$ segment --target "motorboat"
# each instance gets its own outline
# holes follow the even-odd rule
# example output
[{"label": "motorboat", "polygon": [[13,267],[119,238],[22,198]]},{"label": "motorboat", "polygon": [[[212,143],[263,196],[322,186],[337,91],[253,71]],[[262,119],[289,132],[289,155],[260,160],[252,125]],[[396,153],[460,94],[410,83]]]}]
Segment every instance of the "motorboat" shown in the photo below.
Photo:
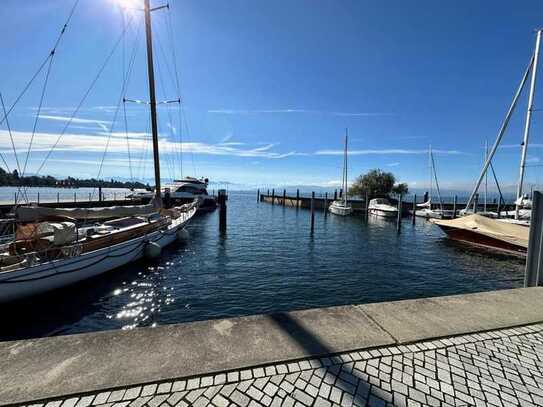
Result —
[{"label": "motorboat", "polygon": [[390,201],[385,198],[375,198],[370,200],[368,207],[368,212],[374,215],[388,218],[397,217],[398,215],[398,210],[395,206],[391,205]]}]

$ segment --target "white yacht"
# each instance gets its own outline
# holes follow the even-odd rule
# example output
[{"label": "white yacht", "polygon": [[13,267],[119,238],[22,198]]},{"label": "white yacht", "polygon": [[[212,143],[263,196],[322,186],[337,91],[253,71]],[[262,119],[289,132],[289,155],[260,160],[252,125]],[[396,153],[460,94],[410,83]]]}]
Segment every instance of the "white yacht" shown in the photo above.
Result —
[{"label": "white yacht", "polygon": [[348,140],[347,129],[346,132],[345,138],[344,157],[344,161],[342,177],[342,181],[343,199],[333,201],[329,207],[329,211],[333,214],[341,216],[346,216],[352,214],[352,207],[347,201],[348,186],[347,183],[347,146]]},{"label": "white yacht", "polygon": [[385,198],[376,198],[371,200],[370,200],[368,208],[368,213],[375,215],[388,218],[397,217],[398,214],[398,210],[395,206],[391,205],[389,201]]}]

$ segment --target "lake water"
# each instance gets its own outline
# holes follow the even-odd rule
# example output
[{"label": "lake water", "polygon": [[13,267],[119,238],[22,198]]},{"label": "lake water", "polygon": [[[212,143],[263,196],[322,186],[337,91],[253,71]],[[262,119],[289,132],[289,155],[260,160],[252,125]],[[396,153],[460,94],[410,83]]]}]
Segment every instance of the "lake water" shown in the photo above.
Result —
[{"label": "lake water", "polygon": [[413,227],[409,218],[404,219],[401,231],[397,232],[395,222],[372,217],[366,221],[362,215],[343,218],[316,212],[314,235],[310,233],[309,210],[282,207],[256,202],[256,193],[231,193],[228,202],[228,232],[222,236],[218,229],[218,212],[199,216],[188,226],[188,239],[168,247],[158,261],[151,263],[144,261],[134,263],[78,285],[19,303],[2,306],[1,340],[165,324],[337,305],[375,302],[519,287],[523,284],[524,262],[519,259],[487,254],[447,240],[440,229],[421,219]]}]

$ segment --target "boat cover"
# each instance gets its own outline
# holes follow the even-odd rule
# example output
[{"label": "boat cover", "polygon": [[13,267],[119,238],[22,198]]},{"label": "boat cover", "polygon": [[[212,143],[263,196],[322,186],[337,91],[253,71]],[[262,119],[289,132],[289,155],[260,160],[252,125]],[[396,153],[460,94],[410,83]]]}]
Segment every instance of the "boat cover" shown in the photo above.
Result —
[{"label": "boat cover", "polygon": [[148,215],[157,212],[157,209],[152,205],[117,206],[109,207],[87,208],[53,208],[34,206],[21,206],[16,209],[16,216],[19,221],[24,222],[34,222],[57,216],[83,220],[92,219],[101,219]]},{"label": "boat cover", "polygon": [[431,206],[431,200],[427,200],[429,201],[419,204],[415,205],[420,208],[430,208]]},{"label": "boat cover", "polygon": [[519,246],[528,248],[529,228],[515,224],[506,223],[476,214],[466,216],[451,220],[430,219],[430,222],[440,226],[451,228],[461,229],[470,231]]}]

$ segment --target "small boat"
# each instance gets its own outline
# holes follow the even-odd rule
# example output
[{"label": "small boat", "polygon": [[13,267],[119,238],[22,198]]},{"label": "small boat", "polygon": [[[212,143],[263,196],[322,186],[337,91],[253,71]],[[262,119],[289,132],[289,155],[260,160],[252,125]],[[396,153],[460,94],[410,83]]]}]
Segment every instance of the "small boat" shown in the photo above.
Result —
[{"label": "small boat", "polygon": [[346,216],[352,214],[352,206],[348,203],[347,198],[348,189],[347,176],[348,137],[346,129],[344,155],[343,169],[342,176],[342,181],[343,199],[333,201],[329,207],[329,211],[333,214],[341,216]]},{"label": "small boat", "polygon": [[385,198],[376,198],[371,200],[370,201],[368,207],[368,212],[374,215],[388,218],[397,217],[398,215],[398,210],[395,206],[391,205],[389,201]]},{"label": "small boat", "polygon": [[506,223],[476,214],[473,214],[451,220],[445,220],[431,219],[430,221],[438,226],[446,233],[449,238],[469,244],[510,254],[526,256],[528,246],[529,228],[515,224]]},{"label": "small boat", "polygon": [[[449,217],[452,217],[452,212],[443,210],[443,205],[439,186],[437,176],[434,159],[431,146],[429,146],[429,191],[428,200],[421,204],[417,204],[417,208],[421,208],[416,210],[415,211],[415,216],[420,217],[427,219],[441,219]],[[439,201],[439,209],[432,208],[433,184],[434,178],[435,180],[436,190]]]}]

